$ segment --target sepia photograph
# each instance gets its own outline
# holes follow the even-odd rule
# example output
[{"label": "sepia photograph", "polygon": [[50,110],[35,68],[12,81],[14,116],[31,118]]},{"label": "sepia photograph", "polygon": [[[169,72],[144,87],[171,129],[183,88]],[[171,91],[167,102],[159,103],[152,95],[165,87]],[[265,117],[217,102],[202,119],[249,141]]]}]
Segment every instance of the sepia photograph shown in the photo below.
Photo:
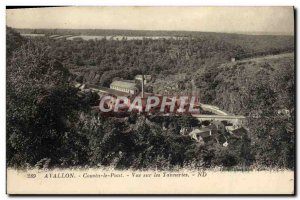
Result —
[{"label": "sepia photograph", "polygon": [[31,194],[164,195],[295,195],[295,165],[296,161],[295,120],[296,115],[295,44],[295,10],[293,6],[244,7],[208,6],[172,7],[112,6],[23,7],[7,7],[6,8],[6,157],[7,195]]}]

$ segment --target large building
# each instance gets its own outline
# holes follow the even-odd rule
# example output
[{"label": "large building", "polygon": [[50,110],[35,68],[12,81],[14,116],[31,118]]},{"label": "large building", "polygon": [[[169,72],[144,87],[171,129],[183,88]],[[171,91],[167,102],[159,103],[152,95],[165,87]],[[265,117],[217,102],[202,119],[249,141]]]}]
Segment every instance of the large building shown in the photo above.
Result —
[{"label": "large building", "polygon": [[[151,75],[144,75],[144,84],[146,84],[151,81],[152,78]],[[142,81],[142,75],[136,75],[135,78],[135,80]]]},{"label": "large building", "polygon": [[124,92],[131,94],[137,94],[138,92],[138,90],[135,83],[131,81],[121,80],[123,81],[114,81],[110,84],[110,88],[116,90]]}]

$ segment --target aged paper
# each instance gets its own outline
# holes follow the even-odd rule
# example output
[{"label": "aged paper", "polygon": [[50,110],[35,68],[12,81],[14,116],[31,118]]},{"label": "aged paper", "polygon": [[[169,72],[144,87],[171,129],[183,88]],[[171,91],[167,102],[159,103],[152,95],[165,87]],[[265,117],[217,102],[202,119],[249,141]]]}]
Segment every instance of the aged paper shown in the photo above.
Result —
[{"label": "aged paper", "polygon": [[[89,170],[52,170],[47,172],[43,172],[35,170],[23,171],[17,171],[8,169],[8,194],[51,194],[54,192],[57,194],[213,194],[290,194],[294,193],[294,173],[290,171],[283,171],[271,172],[263,171],[241,172],[231,172],[205,171],[205,173],[196,171],[168,172],[142,171],[128,171],[106,170],[93,169]],[[36,178],[27,178],[28,174],[36,174]]]},{"label": "aged paper", "polygon": [[264,7],[75,7],[6,9],[7,93],[7,193],[11,195],[22,194],[142,194],[153,195],[157,194],[216,195],[240,194],[293,195],[295,191],[295,114],[294,7]]}]

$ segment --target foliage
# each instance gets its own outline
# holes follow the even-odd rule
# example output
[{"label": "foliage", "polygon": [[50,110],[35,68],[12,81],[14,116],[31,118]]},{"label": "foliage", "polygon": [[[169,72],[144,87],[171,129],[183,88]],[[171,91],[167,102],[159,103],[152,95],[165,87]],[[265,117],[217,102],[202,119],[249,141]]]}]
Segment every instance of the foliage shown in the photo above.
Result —
[{"label": "foliage", "polygon": [[85,159],[81,152],[84,141],[78,133],[74,130],[72,125],[76,119],[79,100],[77,96],[77,89],[69,86],[68,81],[68,71],[56,60],[48,56],[48,50],[43,47],[33,44],[30,42],[21,47],[13,53],[10,64],[7,67],[7,153],[8,165],[23,165],[27,163],[33,165],[38,161],[45,158],[51,159],[52,164],[62,164],[66,162],[74,164],[78,164],[85,161]]},{"label": "foliage", "polygon": [[295,133],[293,127],[295,126],[294,115],[295,104],[294,65],[294,61],[293,57],[287,57],[285,58],[275,58],[263,60],[226,64],[222,65],[214,70],[208,70],[203,73],[201,77],[209,77],[209,79],[201,79],[202,83],[199,86],[205,91],[204,95],[208,97],[207,101],[210,101],[224,109],[232,113],[244,115],[248,117],[248,125],[252,148],[258,166],[265,166],[289,168],[293,168],[294,164],[295,138]]},{"label": "foliage", "polygon": [[[249,36],[234,34],[193,33],[179,32],[170,34],[185,36],[189,33],[192,37],[181,40],[168,39],[120,40],[79,41],[53,40],[47,37],[26,40],[12,29],[7,27],[7,161],[8,166],[23,166],[27,165],[41,167],[61,166],[65,167],[85,165],[92,166],[113,166],[117,168],[150,169],[148,168],[169,169],[177,167],[212,167],[219,166],[227,168],[237,166],[248,167],[254,164],[259,166],[293,168],[295,159],[294,100],[295,91],[294,78],[294,66],[292,58],[280,58],[272,60],[263,60],[228,63],[231,57],[238,55],[261,55],[284,52],[293,50],[293,38],[282,36]],[[201,145],[189,137],[180,134],[180,128],[199,126],[198,121],[191,117],[185,116],[180,118],[172,115],[168,117],[148,116],[133,114],[125,118],[105,117],[91,111],[89,107],[99,98],[92,92],[80,93],[73,86],[73,80],[83,83],[89,83],[107,86],[116,78],[131,79],[142,71],[147,74],[153,74],[159,81],[155,83],[169,86],[172,78],[176,89],[188,91],[195,87],[201,90],[201,101],[216,105],[232,113],[248,116],[249,135],[245,135],[240,139],[231,139],[227,148],[216,143]],[[54,30],[45,34],[64,33],[72,34],[71,30]],[[126,32],[132,34],[142,34],[142,32]],[[150,90],[158,91],[155,87]],[[174,75],[179,74],[179,78]]]},{"label": "foliage", "polygon": [[7,62],[9,61],[11,56],[13,52],[14,51],[16,50],[26,42],[26,39],[22,37],[19,33],[15,31],[11,28],[10,27],[6,27],[6,38],[7,36],[6,45],[6,50]]}]

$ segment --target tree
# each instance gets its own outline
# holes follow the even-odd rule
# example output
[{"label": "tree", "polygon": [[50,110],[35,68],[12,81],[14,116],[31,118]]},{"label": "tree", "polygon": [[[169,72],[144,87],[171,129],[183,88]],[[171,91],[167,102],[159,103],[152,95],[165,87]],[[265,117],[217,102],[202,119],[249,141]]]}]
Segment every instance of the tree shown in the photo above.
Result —
[{"label": "tree", "polygon": [[[40,160],[46,158],[51,159],[51,164],[61,164],[65,162],[63,157],[74,157],[74,152],[81,151],[80,142],[84,142],[84,140],[79,140],[80,136],[72,129],[74,123],[76,123],[76,110],[80,104],[78,104],[77,89],[69,85],[68,80],[68,72],[61,63],[49,56],[49,49],[29,42],[13,53],[11,61],[7,67],[7,142],[8,152],[7,159],[9,165],[23,165],[27,163],[33,165]],[[77,154],[77,159],[72,160],[77,164],[85,160],[83,158],[79,158]],[[76,143],[69,141],[78,138]]]},{"label": "tree", "polygon": [[26,43],[26,39],[24,38],[17,32],[13,29],[9,27],[6,27],[6,50],[7,62],[9,61],[12,55],[13,51],[17,50],[19,47]]}]

